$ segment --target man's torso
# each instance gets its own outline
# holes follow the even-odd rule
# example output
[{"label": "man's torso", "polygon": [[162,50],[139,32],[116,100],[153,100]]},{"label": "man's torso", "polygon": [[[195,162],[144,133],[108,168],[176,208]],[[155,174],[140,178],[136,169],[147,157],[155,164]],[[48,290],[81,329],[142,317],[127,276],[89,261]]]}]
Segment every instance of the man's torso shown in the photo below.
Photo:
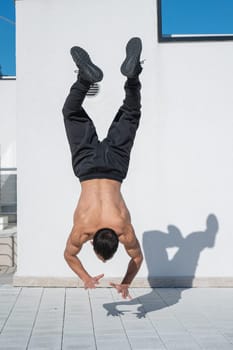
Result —
[{"label": "man's torso", "polygon": [[120,241],[124,240],[123,236],[125,231],[126,233],[131,223],[130,215],[120,191],[121,183],[117,181],[105,179],[96,179],[82,182],[82,191],[76,208],[74,214],[74,227],[76,227],[74,241],[81,239],[82,243],[93,238],[94,234],[101,228],[110,228],[114,230],[118,236]]}]

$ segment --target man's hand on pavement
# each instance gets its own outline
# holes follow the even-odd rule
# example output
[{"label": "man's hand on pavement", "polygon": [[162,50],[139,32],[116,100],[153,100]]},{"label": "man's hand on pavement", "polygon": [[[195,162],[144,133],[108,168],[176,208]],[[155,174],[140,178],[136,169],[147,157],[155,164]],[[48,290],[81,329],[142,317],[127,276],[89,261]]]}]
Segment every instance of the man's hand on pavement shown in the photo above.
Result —
[{"label": "man's hand on pavement", "polygon": [[131,301],[132,297],[130,295],[128,290],[129,286],[128,284],[119,284],[111,283],[109,284],[119,292],[117,293],[121,293],[123,298],[124,299],[125,299],[129,298]]},{"label": "man's hand on pavement", "polygon": [[100,274],[100,275],[93,277],[91,277],[84,281],[84,288],[87,289],[92,289],[97,287],[95,286],[99,284],[99,280],[104,277],[104,274]]}]

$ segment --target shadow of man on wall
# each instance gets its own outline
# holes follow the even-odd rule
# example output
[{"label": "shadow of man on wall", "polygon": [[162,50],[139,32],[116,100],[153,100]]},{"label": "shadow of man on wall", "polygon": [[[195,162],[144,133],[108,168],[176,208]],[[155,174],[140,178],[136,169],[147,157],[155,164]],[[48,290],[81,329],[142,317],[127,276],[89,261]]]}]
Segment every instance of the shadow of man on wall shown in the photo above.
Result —
[{"label": "shadow of man on wall", "polygon": [[[154,230],[144,232],[143,237],[143,245],[144,255],[148,270],[148,280],[150,287],[180,287],[187,288],[192,287],[201,252],[207,248],[214,248],[216,236],[219,227],[217,218],[214,214],[210,214],[207,218],[206,223],[206,228],[202,231],[193,232],[184,237],[178,227],[173,225],[169,225],[166,232]],[[169,306],[175,304],[180,300],[183,289],[176,289],[175,293],[171,293],[170,297],[164,301],[153,288],[150,292],[146,294],[128,301],[118,301],[102,305],[107,311],[107,315],[115,316],[124,314],[128,310],[120,311],[117,307],[123,305],[136,305],[141,304],[137,309],[137,318],[144,317],[149,312],[158,310]],[[176,248],[177,250],[173,257],[169,259],[168,248]]]}]

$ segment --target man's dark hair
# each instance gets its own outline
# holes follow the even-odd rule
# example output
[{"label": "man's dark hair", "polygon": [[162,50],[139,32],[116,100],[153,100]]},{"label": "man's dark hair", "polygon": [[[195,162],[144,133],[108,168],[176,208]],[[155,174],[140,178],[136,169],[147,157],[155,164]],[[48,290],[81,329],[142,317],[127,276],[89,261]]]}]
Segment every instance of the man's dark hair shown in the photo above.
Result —
[{"label": "man's dark hair", "polygon": [[95,253],[99,255],[105,260],[112,258],[118,247],[119,241],[118,237],[114,230],[113,230],[109,228],[105,228],[98,230],[95,234],[93,240],[93,245]]}]

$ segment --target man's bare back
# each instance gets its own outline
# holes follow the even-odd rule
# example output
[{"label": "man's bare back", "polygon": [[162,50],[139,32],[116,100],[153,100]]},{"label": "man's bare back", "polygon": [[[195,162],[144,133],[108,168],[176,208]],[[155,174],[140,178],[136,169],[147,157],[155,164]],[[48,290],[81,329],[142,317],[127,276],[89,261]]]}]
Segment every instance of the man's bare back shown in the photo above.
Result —
[{"label": "man's bare back", "polygon": [[96,179],[87,181],[81,183],[82,190],[78,204],[74,214],[74,226],[78,225],[80,229],[79,237],[73,237],[74,240],[84,236],[89,240],[93,238],[95,232],[104,227],[112,228],[116,232],[121,242],[121,236],[127,231],[127,227],[131,225],[130,215],[120,191],[121,184],[117,181],[105,179]]}]

